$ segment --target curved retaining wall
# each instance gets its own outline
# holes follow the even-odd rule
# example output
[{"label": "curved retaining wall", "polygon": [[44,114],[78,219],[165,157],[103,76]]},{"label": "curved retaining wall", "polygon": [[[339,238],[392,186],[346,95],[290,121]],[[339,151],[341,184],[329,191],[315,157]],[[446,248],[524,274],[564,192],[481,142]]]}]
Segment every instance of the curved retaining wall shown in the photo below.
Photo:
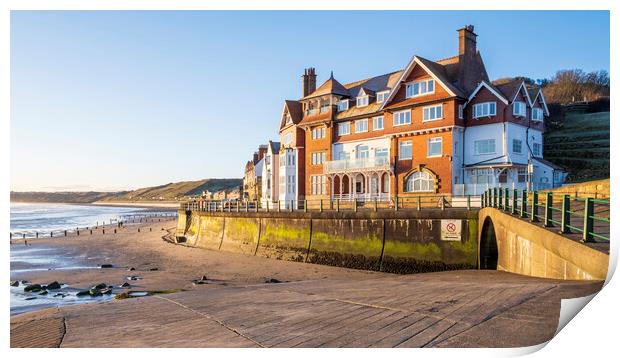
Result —
[{"label": "curved retaining wall", "polygon": [[543,228],[507,214],[493,208],[482,208],[479,214],[479,228],[481,233],[485,221],[489,220],[493,225],[498,253],[496,269],[530,276],[559,279],[588,280],[606,280],[609,263],[609,255],[591,248],[583,244],[564,237],[550,230]]},{"label": "curved retaining wall", "polygon": [[[196,247],[240,253],[284,260],[314,263],[352,268],[400,273],[409,273],[472,268],[477,267],[477,212],[460,210],[427,210],[419,212],[370,212],[276,213],[219,213],[187,212],[180,210],[177,230],[177,240]],[[447,219],[461,221],[461,236],[454,241],[441,240],[441,221]]]}]

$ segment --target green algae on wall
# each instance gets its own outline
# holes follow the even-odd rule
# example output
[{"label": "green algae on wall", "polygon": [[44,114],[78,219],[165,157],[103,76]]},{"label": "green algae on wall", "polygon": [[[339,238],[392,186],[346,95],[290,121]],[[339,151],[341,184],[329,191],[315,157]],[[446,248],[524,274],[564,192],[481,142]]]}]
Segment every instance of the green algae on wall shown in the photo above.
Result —
[{"label": "green algae on wall", "polygon": [[217,250],[219,249],[221,243],[223,232],[224,222],[225,218],[221,217],[213,217],[204,215],[200,215],[200,223],[199,227],[198,238],[195,243],[195,246],[208,249]]},{"label": "green algae on wall", "polygon": [[236,217],[234,218],[227,218],[224,225],[224,238],[221,246],[221,250],[225,251],[242,253],[250,255],[254,255],[258,244],[259,229],[260,219],[254,218],[248,218]]},{"label": "green algae on wall", "polygon": [[270,258],[293,261],[305,261],[309,244],[310,234],[310,219],[292,219],[270,218],[262,218],[262,232],[260,237],[257,255]]}]

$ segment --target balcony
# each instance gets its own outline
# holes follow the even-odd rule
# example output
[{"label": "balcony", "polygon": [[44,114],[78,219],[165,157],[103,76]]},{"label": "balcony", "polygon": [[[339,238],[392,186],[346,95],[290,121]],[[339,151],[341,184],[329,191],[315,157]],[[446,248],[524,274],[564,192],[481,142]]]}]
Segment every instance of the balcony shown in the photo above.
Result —
[{"label": "balcony", "polygon": [[324,171],[326,174],[341,173],[360,171],[375,171],[390,170],[390,164],[389,157],[379,156],[380,157],[365,158],[341,160],[327,161],[324,165]]}]

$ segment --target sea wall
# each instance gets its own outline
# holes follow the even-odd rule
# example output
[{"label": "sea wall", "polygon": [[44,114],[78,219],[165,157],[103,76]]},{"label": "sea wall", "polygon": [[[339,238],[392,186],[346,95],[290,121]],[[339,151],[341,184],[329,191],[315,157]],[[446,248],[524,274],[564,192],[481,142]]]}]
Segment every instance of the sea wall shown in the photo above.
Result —
[{"label": "sea wall", "polygon": [[[259,256],[276,259],[399,273],[410,273],[472,268],[477,266],[477,238],[478,216],[476,211],[446,209],[446,210],[355,212],[293,212],[247,213],[195,212],[180,210],[177,231],[177,241],[190,246]],[[456,230],[452,235],[445,235],[442,230],[447,224]]]}]

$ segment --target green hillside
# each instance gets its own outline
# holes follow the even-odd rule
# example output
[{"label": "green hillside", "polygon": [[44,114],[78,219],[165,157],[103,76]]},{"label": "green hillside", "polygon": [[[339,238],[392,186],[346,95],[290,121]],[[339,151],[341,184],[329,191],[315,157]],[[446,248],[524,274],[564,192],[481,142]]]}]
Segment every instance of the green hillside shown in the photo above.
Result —
[{"label": "green hillside", "polygon": [[208,191],[213,193],[225,191],[228,192],[236,189],[242,185],[242,179],[205,179],[196,181],[188,181],[173,183],[152,187],[137,189],[132,191],[114,192],[10,192],[10,198],[12,202],[36,202],[59,203],[91,203],[99,201],[108,202],[132,202],[175,201],[184,200],[194,196],[199,196],[204,191]]},{"label": "green hillside", "polygon": [[597,113],[567,113],[563,121],[553,128],[549,129],[545,135],[544,152],[544,158],[565,168],[569,172],[568,181],[573,182],[609,178],[610,174],[610,112],[599,112]]}]

